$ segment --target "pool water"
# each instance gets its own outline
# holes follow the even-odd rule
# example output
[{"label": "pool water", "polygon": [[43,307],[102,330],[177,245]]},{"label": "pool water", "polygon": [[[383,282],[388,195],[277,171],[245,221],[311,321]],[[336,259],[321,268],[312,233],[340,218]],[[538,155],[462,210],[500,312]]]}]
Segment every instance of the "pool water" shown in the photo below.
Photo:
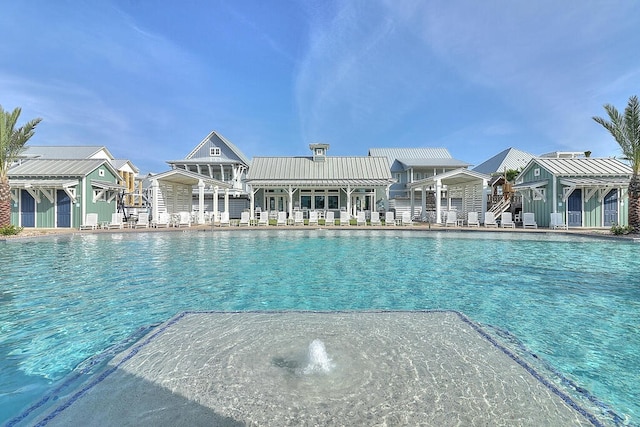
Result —
[{"label": "pool water", "polygon": [[318,311],[454,309],[516,341],[587,394],[609,406],[621,423],[640,424],[640,279],[637,272],[640,247],[634,243],[559,234],[345,230],[236,230],[221,232],[86,234],[0,244],[0,424],[13,420],[95,356],[152,326],[186,310],[247,311],[308,310]]}]

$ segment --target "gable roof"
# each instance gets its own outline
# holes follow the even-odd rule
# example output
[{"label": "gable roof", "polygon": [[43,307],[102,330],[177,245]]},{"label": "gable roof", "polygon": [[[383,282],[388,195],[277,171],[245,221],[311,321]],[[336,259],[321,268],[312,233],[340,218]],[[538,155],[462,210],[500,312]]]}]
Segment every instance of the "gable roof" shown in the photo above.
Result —
[{"label": "gable roof", "polygon": [[396,160],[402,159],[404,164],[410,164],[415,161],[427,159],[433,160],[436,159],[453,159],[447,148],[370,148],[368,155],[374,157],[387,157],[389,167],[391,168]]},{"label": "gable roof", "polygon": [[219,162],[228,163],[230,159],[222,157],[211,157],[208,150],[212,147],[219,147],[222,145],[226,146],[236,157],[238,161],[247,166],[250,164],[250,161],[239,148],[216,131],[214,130],[209,133],[184,159],[180,160],[169,161],[168,163],[180,163],[185,160],[200,161],[205,161],[208,163],[217,163]]},{"label": "gable roof", "polygon": [[27,158],[52,159],[81,159],[102,158],[106,155],[109,159],[113,160],[114,158],[105,146],[26,146],[20,157]]},{"label": "gable roof", "polygon": [[631,177],[632,173],[631,167],[614,158],[585,158],[537,158],[528,165],[526,169],[531,169],[532,165],[537,164],[549,171],[553,175],[561,177],[590,176],[618,176]]},{"label": "gable roof", "polygon": [[196,185],[200,181],[204,182],[204,183],[217,186],[223,188],[230,188],[234,187],[230,183],[217,180],[205,175],[190,171],[178,168],[176,169],[172,169],[165,172],[153,175],[151,174],[146,177],[145,181],[157,180],[162,181],[174,182],[186,185]]},{"label": "gable roof", "polygon": [[486,174],[491,174],[499,172],[503,172],[510,169],[515,170],[520,170],[524,168],[535,155],[513,148],[508,148],[473,168],[475,171]]},{"label": "gable roof", "polygon": [[105,159],[31,159],[13,167],[9,171],[9,177],[85,177],[99,167],[104,165],[116,178],[118,174],[111,164],[109,160]]},{"label": "gable roof", "polygon": [[257,157],[253,159],[252,164],[247,176],[247,182],[255,186],[278,185],[317,186],[373,185],[385,185],[393,182],[386,157],[361,157],[327,157],[321,161],[315,161],[310,157]]},{"label": "gable roof", "polygon": [[408,187],[414,189],[440,181],[444,184],[449,185],[455,185],[472,181],[485,180],[489,181],[490,176],[476,171],[463,168],[458,169],[446,172],[420,180],[414,182],[408,185]]}]

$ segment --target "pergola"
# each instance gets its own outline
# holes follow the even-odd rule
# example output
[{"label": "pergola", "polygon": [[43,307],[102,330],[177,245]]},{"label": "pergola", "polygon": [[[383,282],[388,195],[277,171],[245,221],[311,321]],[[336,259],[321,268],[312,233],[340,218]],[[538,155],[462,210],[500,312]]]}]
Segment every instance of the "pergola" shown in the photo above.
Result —
[{"label": "pergola", "polygon": [[174,213],[184,211],[191,212],[192,208],[193,191],[193,187],[197,185],[198,191],[198,223],[202,225],[205,221],[204,214],[204,197],[205,189],[208,185],[213,191],[213,210],[217,220],[218,208],[218,196],[220,191],[224,191],[224,208],[227,213],[229,209],[229,193],[234,191],[231,184],[217,180],[201,174],[180,169],[175,169],[155,175],[151,177],[152,217],[158,218],[162,204],[168,213]]},{"label": "pergola", "polygon": [[453,196],[459,196],[463,202],[463,212],[478,211],[482,214],[487,210],[487,199],[486,195],[489,190],[489,184],[490,176],[464,168],[462,168],[440,174],[409,184],[411,203],[411,216],[414,217],[415,199],[415,194],[416,190],[422,191],[422,206],[421,217],[423,221],[426,220],[426,195],[427,191],[435,193],[436,213],[436,224],[442,221],[442,205],[441,198],[444,190],[447,194],[447,209],[451,209],[451,200]]}]

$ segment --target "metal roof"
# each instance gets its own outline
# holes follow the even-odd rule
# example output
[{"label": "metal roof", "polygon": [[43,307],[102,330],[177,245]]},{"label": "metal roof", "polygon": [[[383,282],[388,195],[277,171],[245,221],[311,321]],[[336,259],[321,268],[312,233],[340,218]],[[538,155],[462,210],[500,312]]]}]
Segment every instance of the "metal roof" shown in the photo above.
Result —
[{"label": "metal roof", "polygon": [[22,157],[45,159],[87,159],[91,158],[103,150],[110,159],[114,159],[109,151],[103,146],[27,146],[20,156]]},{"label": "metal roof", "polygon": [[471,164],[452,158],[421,158],[419,159],[398,159],[396,160],[405,166],[405,168],[426,167],[436,167],[434,168],[443,167],[466,167]]},{"label": "metal roof", "polygon": [[579,176],[620,176],[631,177],[632,173],[631,167],[614,158],[588,158],[537,158],[535,162],[556,176],[562,177]]},{"label": "metal roof", "polygon": [[196,185],[201,179],[205,184],[215,185],[222,188],[233,188],[232,184],[214,179],[208,176],[178,168],[176,168],[162,173],[148,176],[147,179],[178,183],[186,185]]},{"label": "metal roof", "polygon": [[388,165],[387,159],[383,157],[364,157],[327,157],[322,160],[315,161],[310,157],[258,157],[254,158],[247,177],[247,182],[253,185],[273,185],[322,186],[327,187],[331,186],[360,185],[383,185],[392,182],[392,178]]},{"label": "metal roof", "polygon": [[123,185],[111,182],[100,180],[91,179],[91,183],[92,187],[104,189],[109,190],[125,190],[128,188],[124,185]]},{"label": "metal roof", "polygon": [[59,177],[63,176],[84,177],[96,169],[104,164],[109,168],[114,175],[118,175],[116,171],[107,159],[74,159],[70,160],[42,159],[32,159],[24,161],[20,164],[13,167],[9,170],[9,177]]},{"label": "metal roof", "polygon": [[591,187],[595,186],[600,187],[626,187],[629,183],[629,179],[617,177],[583,178],[576,177],[574,178],[564,178],[560,179],[560,184],[573,187]]},{"label": "metal roof", "polygon": [[452,156],[446,148],[369,148],[369,156],[376,157],[386,157],[388,160],[388,167],[392,166],[395,160],[404,159],[402,160],[409,162],[412,158],[413,160],[422,159],[452,159]]},{"label": "metal roof", "polygon": [[509,148],[499,153],[475,167],[472,169],[476,171],[487,174],[492,174],[498,172],[503,172],[506,170],[520,170],[524,168],[535,155],[513,148]]},{"label": "metal roof", "polygon": [[9,179],[9,183],[11,188],[29,188],[33,187],[40,188],[51,188],[56,189],[68,187],[73,187],[78,185],[79,181],[60,180],[50,179],[46,180],[16,179]]}]

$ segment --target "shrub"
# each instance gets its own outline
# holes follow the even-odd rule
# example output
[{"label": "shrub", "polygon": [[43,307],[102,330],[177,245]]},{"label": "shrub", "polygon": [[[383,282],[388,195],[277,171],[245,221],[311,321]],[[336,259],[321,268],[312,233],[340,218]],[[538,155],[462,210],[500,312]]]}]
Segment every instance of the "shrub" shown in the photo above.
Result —
[{"label": "shrub", "polygon": [[615,224],[611,226],[611,233],[615,235],[626,235],[632,232],[633,232],[633,227],[629,226],[622,226]]},{"label": "shrub", "polygon": [[23,229],[23,227],[16,227],[16,226],[12,224],[4,227],[0,227],[0,235],[8,236],[11,235],[16,235],[20,233]]}]

